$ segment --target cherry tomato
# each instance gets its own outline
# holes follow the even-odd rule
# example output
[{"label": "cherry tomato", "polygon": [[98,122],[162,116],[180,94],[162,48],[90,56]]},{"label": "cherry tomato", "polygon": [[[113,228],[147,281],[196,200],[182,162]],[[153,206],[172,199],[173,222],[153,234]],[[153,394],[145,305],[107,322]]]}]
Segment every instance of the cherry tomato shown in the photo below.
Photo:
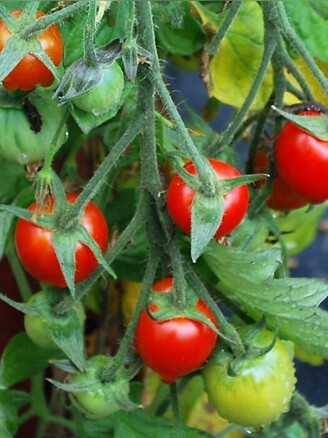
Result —
[{"label": "cherry tomato", "polygon": [[[216,409],[222,417],[233,423],[241,426],[257,428],[263,425],[268,424],[275,420],[284,412],[288,411],[290,401],[295,389],[296,382],[294,364],[283,342],[278,339],[272,349],[268,352],[255,358],[248,358],[241,361],[236,375],[230,374],[228,366],[211,362],[206,365],[203,371],[204,383],[210,402]],[[254,342],[255,347],[262,348],[267,347],[272,341],[274,335],[265,329],[256,335]]]},{"label": "cherry tomato", "polygon": [[[137,325],[135,343],[138,352],[148,367],[160,374],[162,381],[169,384],[174,382],[179,377],[188,374],[202,366],[212,352],[218,335],[208,326],[202,322],[182,317],[177,317],[169,320],[161,321],[157,321],[149,317],[145,310],[143,310]],[[153,285],[153,290],[159,293],[171,293],[173,289],[173,278],[167,277],[160,280]],[[200,314],[204,315],[217,325],[214,316],[203,301],[198,300],[196,307]],[[157,306],[151,303],[150,308],[151,312],[156,313]]]},{"label": "cherry tomato", "polygon": [[82,95],[72,99],[72,103],[78,108],[88,113],[92,113],[96,116],[107,113],[110,109],[115,107],[120,103],[124,87],[124,78],[122,70],[118,64],[115,62],[108,67],[103,67],[101,70],[102,77],[99,83],[89,91]]},{"label": "cherry tomato", "polygon": [[[191,208],[195,193],[178,174],[175,174],[172,179],[169,185],[167,195],[167,202],[168,210],[173,220],[177,226],[187,234],[190,235],[191,231]],[[248,189],[246,185],[242,185],[235,188],[231,191],[224,195],[224,212],[222,221],[213,238],[219,238],[231,233],[239,224],[247,213],[249,198]],[[224,162],[214,159],[208,159],[211,165],[217,175],[218,179],[234,178],[240,175],[239,171],[232,166]],[[188,162],[184,167],[190,174],[197,175],[197,170],[192,162]]]},{"label": "cherry tomato", "polygon": [[99,377],[103,369],[108,366],[109,356],[98,355],[92,357],[87,361],[84,372],[71,375],[69,380],[71,384],[75,384],[81,386],[86,386],[86,390],[77,390],[70,393],[70,398],[74,406],[87,417],[96,420],[108,416],[121,409],[121,407],[118,401],[119,396],[127,398],[129,391],[129,382],[125,379],[108,382],[102,382]]},{"label": "cherry tomato", "polygon": [[[43,228],[25,220],[19,218],[16,229],[15,242],[18,256],[24,268],[34,277],[40,281],[55,287],[65,287],[66,283],[56,256],[51,239],[52,235],[52,231]],[[86,207],[82,216],[81,221],[84,226],[103,252],[105,251],[108,239],[108,228],[104,217],[101,211],[94,203],[90,202]],[[82,243],[77,243],[75,253],[76,263],[75,282],[81,281],[88,277],[96,267],[98,263],[91,249]],[[70,193],[66,195],[69,202],[73,203],[78,195]],[[51,197],[48,213],[51,214],[55,200]],[[28,210],[33,211],[36,209],[36,202],[29,206]]]},{"label": "cherry tomato", "polygon": [[[49,332],[49,324],[51,324],[54,317],[53,315],[49,315],[48,319],[42,318],[32,314],[24,314],[24,324],[25,330],[29,338],[36,344],[42,348],[52,350],[58,349],[57,345],[52,339]],[[43,306],[46,299],[44,292],[40,291],[32,296],[27,303],[31,304]],[[83,324],[85,319],[85,314],[83,304],[79,301],[74,309],[77,314],[81,324]]]},{"label": "cherry tomato", "polygon": [[[293,123],[288,121],[281,131],[277,139],[275,151],[277,168],[279,174],[284,181],[297,193],[301,196],[307,198],[310,203],[320,203],[328,199],[328,182],[327,178],[328,170],[328,141],[318,139]],[[319,116],[320,112],[312,110],[302,112],[298,115]]]},{"label": "cherry tomato", "polygon": [[[278,175],[272,180],[272,189],[271,194],[267,200],[267,205],[272,209],[279,211],[289,211],[303,207],[309,203],[307,199],[301,196],[289,187],[285,181]],[[267,173],[269,170],[269,156],[262,150],[258,150],[255,156],[253,170],[256,173]],[[254,185],[259,186],[264,185],[265,181],[264,180],[260,180]]]},{"label": "cherry tomato", "polygon": [[[14,91],[18,89],[28,91],[39,85],[46,87],[50,86],[53,82],[54,78],[50,70],[34,55],[27,53],[3,81],[3,86],[9,91]],[[61,61],[63,54],[63,43],[60,31],[57,26],[53,24],[39,34],[38,38],[41,45],[46,54],[51,58],[55,66],[58,66]],[[8,40],[12,35],[3,20],[0,20],[0,51],[3,50]],[[22,13],[22,9],[18,9],[10,12],[14,17],[18,19]],[[36,19],[45,15],[45,13],[41,11],[36,11]]]}]

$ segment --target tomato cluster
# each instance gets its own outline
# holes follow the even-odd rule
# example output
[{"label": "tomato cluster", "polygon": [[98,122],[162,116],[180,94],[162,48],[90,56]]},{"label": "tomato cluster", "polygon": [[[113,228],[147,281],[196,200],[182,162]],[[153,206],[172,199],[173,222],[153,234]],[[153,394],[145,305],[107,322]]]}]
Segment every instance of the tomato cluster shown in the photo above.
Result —
[{"label": "tomato cluster", "polygon": [[[136,348],[146,365],[155,371],[160,374],[162,381],[166,383],[173,383],[177,378],[188,374],[202,366],[210,355],[215,345],[217,338],[216,332],[205,323],[185,317],[178,316],[169,320],[157,321],[150,316],[144,308],[141,314],[136,330],[135,341]],[[163,293],[172,293],[174,285],[174,281],[172,277],[166,277],[155,283],[152,288],[154,292]],[[199,315],[205,316],[213,323],[217,325],[215,317],[203,301],[199,300],[195,307]],[[155,317],[158,310],[156,304],[150,304],[149,309]]]}]

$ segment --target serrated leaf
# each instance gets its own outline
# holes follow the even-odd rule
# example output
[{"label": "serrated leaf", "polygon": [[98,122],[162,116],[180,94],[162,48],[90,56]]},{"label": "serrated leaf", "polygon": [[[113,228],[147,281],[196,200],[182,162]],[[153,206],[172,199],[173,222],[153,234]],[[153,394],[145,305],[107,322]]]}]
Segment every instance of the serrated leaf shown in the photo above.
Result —
[{"label": "serrated leaf", "polygon": [[222,196],[212,197],[207,197],[197,192],[192,203],[191,220],[191,257],[194,263],[199,258],[219,227],[222,220],[224,209],[224,200]]},{"label": "serrated leaf", "polygon": [[[217,54],[215,54],[210,63],[210,73],[212,85],[210,87],[209,94],[222,102],[235,107],[240,108],[243,104],[255,79],[263,54],[263,40],[264,30],[262,12],[258,2],[252,0],[243,2],[234,21],[222,41]],[[271,67],[269,67],[259,91],[251,106],[251,110],[259,110],[263,108],[267,101],[272,91],[273,80]]]},{"label": "serrated leaf", "polygon": [[1,438],[13,437],[12,434],[16,434],[18,428],[19,418],[19,410],[26,404],[30,401],[30,394],[26,393],[22,391],[6,390],[0,390],[0,434]]},{"label": "serrated leaf", "polygon": [[273,109],[285,118],[303,129],[319,139],[327,141],[328,139],[328,118],[326,114],[322,113],[317,116],[308,116],[304,115],[300,116],[282,110],[274,106],[272,106]]},{"label": "serrated leaf", "polygon": [[0,368],[0,382],[2,386],[9,387],[18,383],[19,383],[45,369],[48,365],[49,358],[57,354],[56,353],[48,351],[39,347],[32,342],[25,333],[21,333],[10,339],[2,354]]},{"label": "serrated leaf", "polygon": [[248,316],[257,321],[264,317],[268,326],[272,329],[277,329],[280,336],[288,339],[303,347],[307,352],[319,354],[328,359],[328,342],[325,342],[328,325],[328,313],[318,307],[328,295],[328,285],[326,281],[298,278],[287,278],[277,279],[273,278],[274,270],[280,262],[276,250],[247,252],[236,248],[212,245],[204,255],[206,262],[218,279],[218,288],[227,298],[240,306]]}]

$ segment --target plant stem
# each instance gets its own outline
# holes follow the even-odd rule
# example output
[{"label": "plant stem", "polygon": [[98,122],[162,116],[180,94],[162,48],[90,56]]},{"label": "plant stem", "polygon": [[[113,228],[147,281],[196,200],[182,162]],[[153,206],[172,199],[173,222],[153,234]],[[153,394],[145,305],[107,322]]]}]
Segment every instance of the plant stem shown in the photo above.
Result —
[{"label": "plant stem", "polygon": [[214,315],[219,325],[219,328],[222,332],[223,336],[228,342],[231,348],[237,357],[242,356],[245,352],[245,348],[240,337],[235,329],[227,320],[201,281],[198,276],[194,271],[190,269],[188,264],[186,262],[185,268],[187,280],[193,285],[195,291],[202,300],[207,304]]},{"label": "plant stem", "polygon": [[96,21],[97,5],[97,1],[91,0],[88,6],[88,14],[83,36],[83,41],[84,59],[88,65],[92,67],[97,66],[97,58],[95,50],[94,42],[96,31]]},{"label": "plant stem", "polygon": [[25,272],[20,263],[12,244],[10,245],[6,254],[9,263],[13,273],[21,295],[24,302],[27,302],[32,295],[32,290],[30,285],[27,279]]},{"label": "plant stem", "polygon": [[141,312],[145,306],[147,301],[149,291],[154,281],[155,276],[159,261],[159,258],[152,246],[150,249],[148,261],[144,277],[142,283],[143,285],[131,320],[128,326],[119,348],[114,359],[104,371],[102,377],[105,381],[110,380],[115,371],[123,366],[134,336],[136,326]]},{"label": "plant stem", "polygon": [[247,96],[241,108],[235,115],[229,126],[223,134],[215,146],[217,149],[224,145],[226,146],[231,144],[231,142],[234,137],[236,131],[237,131],[255,98],[258,91],[261,85],[265,75],[275,49],[277,44],[277,35],[275,31],[273,31],[272,27],[267,26],[265,29],[264,42],[264,50],[262,58],[253,83]]},{"label": "plant stem", "polygon": [[145,49],[149,51],[153,56],[153,62],[151,72],[151,78],[158,93],[163,102],[166,109],[176,126],[176,128],[180,135],[183,143],[196,167],[204,191],[210,195],[215,194],[215,187],[216,177],[210,165],[199,152],[191,138],[189,133],[179,113],[163,80],[157,50],[155,39],[154,26],[152,17],[151,4],[149,0],[138,0],[136,3],[136,8],[138,19],[139,30],[141,34],[141,40]]},{"label": "plant stem", "polygon": [[304,60],[326,94],[328,94],[328,81],[327,79],[319,68],[314,61],[311,55],[304,45],[298,37],[288,18],[285,8],[284,3],[285,0],[275,0],[277,6],[277,10],[279,14],[280,22],[280,27],[286,39],[292,43],[295,48],[299,53]]},{"label": "plant stem", "polygon": [[74,14],[87,7],[89,0],[80,0],[62,9],[52,13],[46,15],[41,17],[31,24],[25,27],[25,29],[21,33],[21,38],[29,38],[45,29],[50,26],[50,25],[65,19]]},{"label": "plant stem", "polygon": [[115,166],[117,161],[131,142],[138,134],[140,130],[142,121],[140,113],[138,113],[134,116],[133,121],[119,140],[101,164],[96,172],[88,182],[70,210],[70,215],[77,215],[84,209],[87,204],[96,194],[100,188],[105,182],[105,178],[108,173]]},{"label": "plant stem", "polygon": [[228,13],[225,19],[221,25],[218,32],[217,33],[213,39],[208,47],[208,52],[210,55],[214,55],[218,52],[219,46],[222,40],[226,34],[229,28],[236,16],[241,5],[242,5],[242,1],[234,0],[230,5]]},{"label": "plant stem", "polygon": [[170,385],[170,398],[172,407],[174,423],[174,434],[175,438],[183,438],[184,436],[180,416],[178,398],[177,386],[176,382],[175,382]]}]

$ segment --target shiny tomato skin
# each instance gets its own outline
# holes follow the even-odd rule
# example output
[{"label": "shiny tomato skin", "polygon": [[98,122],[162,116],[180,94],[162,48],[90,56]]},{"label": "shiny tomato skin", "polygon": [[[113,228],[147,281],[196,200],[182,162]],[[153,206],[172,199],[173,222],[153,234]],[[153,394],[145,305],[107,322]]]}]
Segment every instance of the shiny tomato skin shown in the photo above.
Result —
[{"label": "shiny tomato skin", "polygon": [[[217,334],[209,327],[204,323],[183,317],[178,317],[164,321],[157,321],[150,318],[144,309],[140,316],[136,329],[135,344],[138,352],[147,366],[159,374],[163,382],[168,384],[172,383],[178,378],[191,372],[196,370],[203,365],[211,353],[215,345],[217,338]],[[171,293],[173,288],[173,280],[170,276],[160,280],[153,285],[153,290],[160,293]],[[202,314],[208,317],[213,323],[217,324],[213,314],[202,300],[199,300],[196,306],[197,310]],[[151,305],[150,310],[156,313],[156,306]]]},{"label": "shiny tomato skin", "polygon": [[[296,380],[295,375],[295,368],[289,352],[281,340],[277,339],[273,348],[268,352],[258,357],[244,359],[234,374],[229,373],[228,365],[219,364],[214,362],[209,362],[204,368],[203,372],[204,384],[210,403],[218,412],[224,418],[230,422],[244,427],[257,428],[275,421],[282,413],[288,411],[290,402],[295,389]],[[255,344],[258,348],[263,348],[272,342],[273,334],[263,329],[256,337]]]},{"label": "shiny tomato skin", "polygon": [[[54,78],[50,70],[34,55],[27,53],[3,81],[3,86],[9,91],[14,91],[20,89],[24,91],[30,91],[38,85],[46,87],[50,86],[53,82]],[[53,62],[55,66],[59,65],[63,56],[63,42],[60,31],[57,26],[53,24],[39,34],[38,38],[43,49]],[[3,20],[0,20],[0,51],[3,50],[8,40],[12,35]],[[14,17],[18,19],[22,12],[21,8],[10,12]],[[36,11],[36,19],[45,15],[45,13],[41,11]]]},{"label": "shiny tomato skin", "polygon": [[[280,176],[296,193],[308,199],[309,203],[320,203],[328,199],[328,181],[327,177],[328,171],[328,141],[322,140],[316,138],[293,123],[288,121],[281,131],[277,139],[275,150],[277,169]],[[302,112],[298,115],[319,116],[320,112],[312,110]]]},{"label": "shiny tomato skin", "polygon": [[[23,219],[19,219],[17,223],[15,238],[16,250],[21,263],[28,273],[41,282],[56,287],[66,287],[67,285],[63,275],[51,241],[52,231],[40,227]],[[107,224],[103,215],[99,208],[91,201],[85,208],[81,221],[89,233],[97,243],[102,251],[104,252],[106,248],[108,239],[108,229]],[[80,282],[89,276],[96,267],[98,263],[90,248],[77,242],[75,255],[76,261],[75,283]],[[67,198],[69,202],[73,203],[79,194],[67,194]],[[33,203],[27,210],[34,211],[37,203]],[[53,211],[53,198],[51,198],[49,213]]]},{"label": "shiny tomato skin", "polygon": [[[278,175],[273,177],[271,193],[267,200],[267,205],[272,209],[279,211],[291,211],[302,207],[310,203],[307,199],[301,196],[289,187],[287,183]],[[268,173],[270,162],[269,155],[260,149],[256,153],[253,168],[254,173]],[[265,180],[260,180],[255,183],[256,187],[261,187],[265,182]]]},{"label": "shiny tomato skin", "polygon": [[[178,227],[188,235],[191,235],[191,210],[192,204],[195,194],[194,190],[189,187],[178,174],[175,174],[172,179],[169,185],[167,195],[167,202],[168,210],[173,220]],[[235,188],[231,191],[224,195],[224,212],[222,221],[213,238],[219,238],[231,233],[240,223],[245,216],[247,212],[249,201],[249,195],[247,185],[243,185]],[[222,161],[214,159],[209,159],[209,162],[217,175],[218,179],[233,178],[241,175],[239,171],[234,167]],[[190,174],[197,175],[197,170],[192,162],[188,162],[184,167]]]}]

